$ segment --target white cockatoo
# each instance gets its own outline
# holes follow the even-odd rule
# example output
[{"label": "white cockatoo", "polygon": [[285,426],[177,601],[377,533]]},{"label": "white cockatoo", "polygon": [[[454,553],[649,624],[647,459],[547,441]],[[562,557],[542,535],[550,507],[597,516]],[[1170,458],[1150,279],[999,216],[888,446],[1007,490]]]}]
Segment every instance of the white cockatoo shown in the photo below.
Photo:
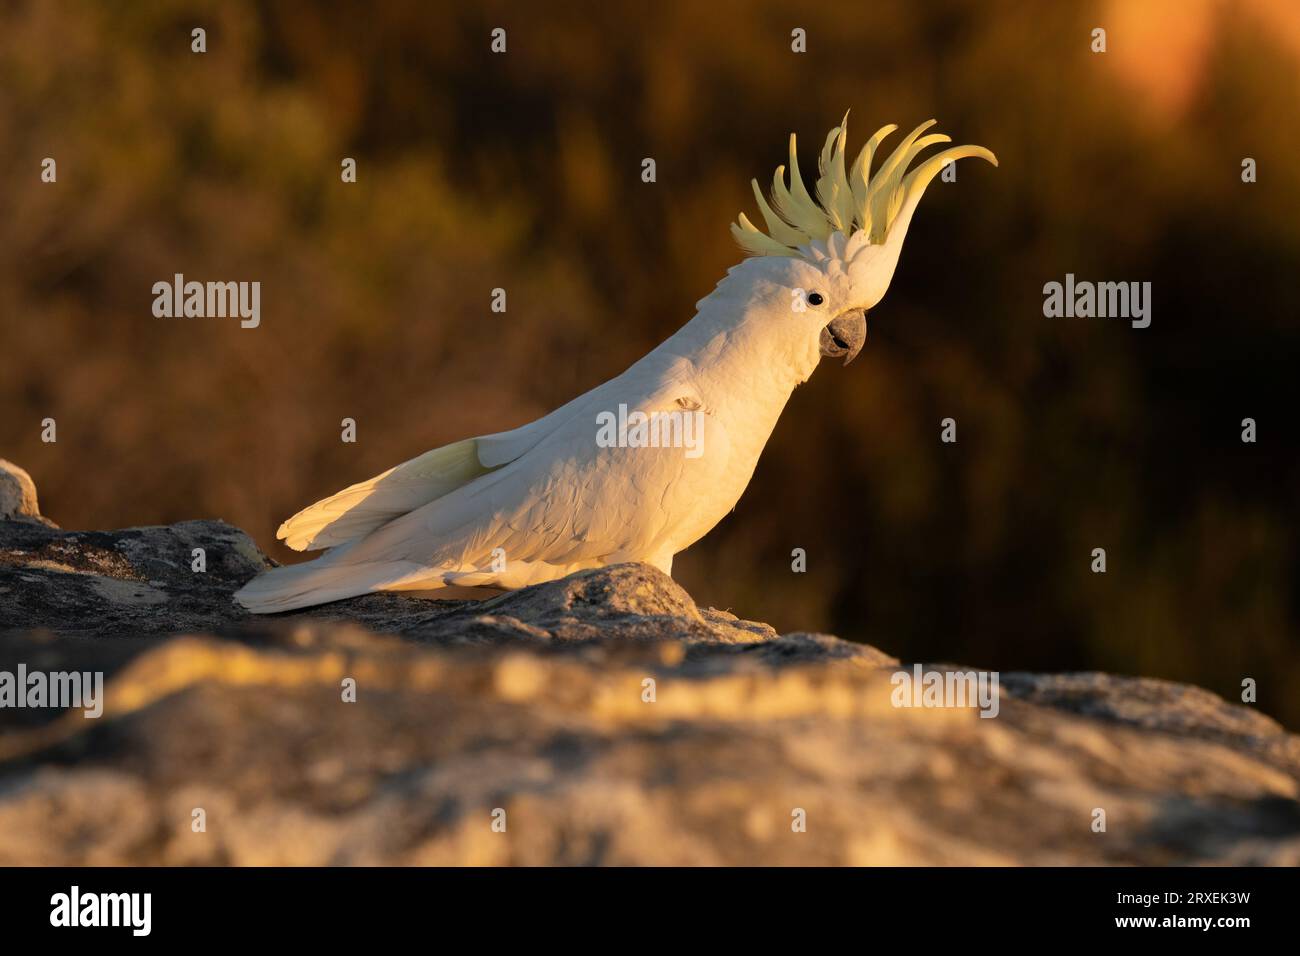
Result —
[{"label": "white cockatoo", "polygon": [[330,549],[315,561],[267,570],[235,594],[241,605],[258,614],[285,611],[377,591],[425,590],[451,586],[523,587],[598,566],[641,560],[670,573],[674,555],[700,539],[733,509],[750,481],[757,461],[794,388],[808,379],[823,356],[854,359],[866,338],[866,313],[880,301],[889,286],[913,214],[930,181],[953,159],[978,156],[996,165],[992,152],[976,145],[947,148],[907,170],[919,152],[950,137],[928,132],[933,120],[916,127],[871,175],[873,159],[893,125],[877,130],[849,167],[845,155],[846,120],[825,139],[814,196],[809,194],[799,172],[794,134],[790,136],[789,185],[780,166],[774,176],[770,207],[755,180],[754,191],[767,231],[760,230],[742,213],[731,231],[749,257],[732,267],[688,323],[626,371],[528,425],[434,449],[310,506],[280,525],[277,536],[296,550]]}]

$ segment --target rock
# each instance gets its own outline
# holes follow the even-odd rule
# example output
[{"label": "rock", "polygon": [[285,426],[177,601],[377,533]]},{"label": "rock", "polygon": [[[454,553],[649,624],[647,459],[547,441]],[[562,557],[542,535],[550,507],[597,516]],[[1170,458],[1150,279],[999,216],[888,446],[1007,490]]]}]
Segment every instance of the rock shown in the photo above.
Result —
[{"label": "rock", "polygon": [[0,520],[19,518],[42,520],[39,509],[35,484],[28,473],[20,467],[0,457]]},{"label": "rock", "polygon": [[[238,585],[269,563],[244,532],[218,521],[191,521],[165,527],[142,527],[110,532],[70,532],[26,521],[0,523],[0,627],[42,628],[64,636],[136,637],[221,628],[239,618],[229,596]],[[193,573],[194,548],[202,548],[206,572]]]},{"label": "rock", "polygon": [[[248,616],[230,600],[234,589],[270,562],[242,531],[216,520],[104,532],[71,532],[24,520],[0,522],[0,670],[103,671],[103,717],[87,720],[79,710],[0,709],[0,864],[1094,864],[1300,863],[1300,740],[1261,714],[1190,686],[1100,674],[1003,674],[998,714],[990,720],[967,708],[893,707],[895,657],[823,634],[786,633],[695,604],[681,587],[651,566],[620,564],[474,603],[380,594],[270,618]],[[1093,832],[1097,809],[1105,812],[1106,832]],[[207,570],[194,571],[195,549],[202,549]]]},{"label": "rock", "polygon": [[[774,629],[715,609],[700,610],[680,586],[653,567],[631,564],[586,573],[482,601],[452,601],[381,594],[267,618],[249,614],[231,600],[234,591],[255,574],[274,565],[244,532],[221,521],[188,521],[168,526],[140,527],[107,532],[70,532],[51,526],[21,522],[0,525],[0,628],[44,629],[60,636],[131,638],[207,631],[226,635],[242,629],[283,631],[290,623],[304,621],[346,621],[382,632],[445,645],[597,641],[614,634],[624,640],[655,640],[670,637],[727,644],[749,644],[777,637]],[[204,571],[193,570],[201,555]]]}]

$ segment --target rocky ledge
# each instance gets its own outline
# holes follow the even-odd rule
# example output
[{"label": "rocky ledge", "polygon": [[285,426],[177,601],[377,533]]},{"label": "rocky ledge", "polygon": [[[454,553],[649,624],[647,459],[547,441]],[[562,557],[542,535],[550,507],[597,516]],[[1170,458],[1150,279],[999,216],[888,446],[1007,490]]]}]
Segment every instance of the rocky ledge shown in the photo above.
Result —
[{"label": "rocky ledge", "polygon": [[695,604],[681,587],[650,566],[618,565],[474,603],[381,594],[271,618],[251,617],[231,602],[232,591],[270,562],[243,531],[215,520],[102,532],[65,532],[39,516],[35,488],[22,470],[0,460],[0,701],[5,672],[103,672],[102,717],[89,720],[81,710],[0,707],[0,864],[1300,864],[1300,740],[1263,715],[1191,686],[1101,674],[1001,674],[997,716],[985,720],[971,707],[894,707],[896,659],[871,647],[820,634],[786,633]]}]

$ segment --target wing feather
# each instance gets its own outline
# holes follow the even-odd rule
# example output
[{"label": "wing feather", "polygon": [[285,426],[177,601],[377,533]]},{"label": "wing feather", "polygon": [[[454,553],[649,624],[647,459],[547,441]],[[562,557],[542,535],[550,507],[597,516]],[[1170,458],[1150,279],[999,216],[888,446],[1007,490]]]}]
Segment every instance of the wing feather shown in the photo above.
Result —
[{"label": "wing feather", "polygon": [[314,550],[337,546],[364,535],[403,514],[420,507],[493,470],[479,462],[476,439],[472,438],[434,449],[365,481],[353,485],[302,510],[281,524],[276,535],[294,550]]}]

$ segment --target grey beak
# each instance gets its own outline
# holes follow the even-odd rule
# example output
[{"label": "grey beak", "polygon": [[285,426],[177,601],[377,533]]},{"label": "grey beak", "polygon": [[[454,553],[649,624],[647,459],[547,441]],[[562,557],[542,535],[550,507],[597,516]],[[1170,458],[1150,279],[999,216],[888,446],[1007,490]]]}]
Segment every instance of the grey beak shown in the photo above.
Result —
[{"label": "grey beak", "polygon": [[865,343],[866,333],[865,309],[858,309],[841,314],[822,329],[820,336],[820,351],[822,356],[833,357],[846,356],[844,365],[850,364],[859,353]]}]

